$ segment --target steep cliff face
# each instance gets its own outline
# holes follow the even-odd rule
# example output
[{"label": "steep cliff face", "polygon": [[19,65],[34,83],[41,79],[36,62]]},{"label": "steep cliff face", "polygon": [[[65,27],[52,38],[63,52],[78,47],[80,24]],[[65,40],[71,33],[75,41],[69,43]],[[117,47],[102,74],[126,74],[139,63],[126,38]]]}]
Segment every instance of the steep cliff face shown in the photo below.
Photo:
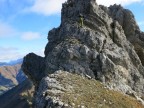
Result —
[{"label": "steep cliff face", "polygon": [[[88,76],[95,79],[100,81],[108,87],[114,89],[121,91],[124,93],[130,94],[134,93],[143,98],[144,90],[144,59],[143,61],[144,51],[143,47],[144,41],[144,33],[140,31],[138,26],[133,15],[129,10],[125,9],[119,5],[115,5],[108,7],[103,6],[99,6],[94,0],[69,0],[63,4],[62,13],[61,25],[57,28],[55,28],[49,31],[48,38],[49,41],[45,49],[45,57],[43,58],[31,53],[25,57],[22,67],[24,72],[34,81],[37,86],[39,86],[39,83],[43,77],[53,73],[58,70],[62,70],[67,71],[71,73],[75,73],[84,76]],[[79,14],[82,14],[84,17],[84,26],[80,27],[80,21]]]}]

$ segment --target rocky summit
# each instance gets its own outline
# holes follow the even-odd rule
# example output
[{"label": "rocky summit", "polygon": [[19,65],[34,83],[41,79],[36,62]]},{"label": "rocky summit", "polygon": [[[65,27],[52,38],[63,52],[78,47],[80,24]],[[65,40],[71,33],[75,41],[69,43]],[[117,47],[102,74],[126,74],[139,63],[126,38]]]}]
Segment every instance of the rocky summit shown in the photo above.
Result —
[{"label": "rocky summit", "polygon": [[[47,76],[56,73],[60,71],[66,71],[72,74],[76,74],[82,77],[88,77],[90,81],[94,79],[103,83],[107,88],[122,92],[123,94],[127,94],[136,98],[143,103],[144,95],[144,36],[144,32],[140,31],[139,27],[136,22],[133,13],[129,10],[124,8],[120,5],[115,5],[108,7],[103,6],[97,4],[95,0],[68,0],[67,2],[63,3],[62,7],[61,16],[61,23],[59,27],[51,30],[48,34],[48,43],[45,48],[45,57],[40,57],[33,53],[28,54],[24,59],[23,63],[22,68],[26,75],[33,81],[36,86],[34,100],[32,105],[36,108],[67,108],[68,102],[63,104],[67,106],[61,106],[61,107],[57,104],[50,104],[54,103],[52,98],[49,96],[53,94],[50,92],[61,92],[54,89],[57,88],[62,89],[63,93],[65,89],[71,89],[70,82],[67,81],[67,86],[62,88],[59,84],[56,84],[57,81],[53,79],[49,79]],[[48,92],[51,88],[53,91],[46,93],[41,92],[46,88]],[[73,107],[76,108],[94,108],[86,106]],[[79,102],[74,101],[76,97],[72,98],[75,105]],[[55,97],[60,98],[60,95],[56,95]],[[72,76],[67,75],[67,79]],[[84,99],[81,99],[81,103],[83,103]],[[107,108],[116,108],[111,106]],[[47,83],[48,79],[51,83]],[[80,86],[82,82],[78,82]],[[88,104],[94,102],[90,101]],[[97,88],[94,89],[97,90]],[[85,93],[82,94],[85,95]]]}]

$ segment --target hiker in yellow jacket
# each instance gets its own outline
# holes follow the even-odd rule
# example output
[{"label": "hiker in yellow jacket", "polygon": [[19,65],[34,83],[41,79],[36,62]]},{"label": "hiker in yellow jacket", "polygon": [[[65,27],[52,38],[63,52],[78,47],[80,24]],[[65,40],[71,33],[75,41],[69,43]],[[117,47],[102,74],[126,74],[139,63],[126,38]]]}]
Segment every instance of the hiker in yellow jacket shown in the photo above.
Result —
[{"label": "hiker in yellow jacket", "polygon": [[79,16],[79,23],[80,27],[83,27],[84,25],[84,17],[81,13]]}]

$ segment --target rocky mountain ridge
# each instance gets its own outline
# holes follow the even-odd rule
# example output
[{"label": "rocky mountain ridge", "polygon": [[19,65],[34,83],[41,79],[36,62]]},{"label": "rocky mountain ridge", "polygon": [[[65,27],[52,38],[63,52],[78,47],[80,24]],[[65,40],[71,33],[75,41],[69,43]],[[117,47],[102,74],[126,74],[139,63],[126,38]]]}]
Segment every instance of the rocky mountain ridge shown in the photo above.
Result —
[{"label": "rocky mountain ridge", "polygon": [[[69,0],[63,4],[62,13],[61,25],[57,28],[52,29],[48,34],[48,39],[49,41],[45,49],[45,58],[36,55],[32,53],[28,54],[24,59],[22,67],[23,70],[34,83],[37,87],[36,92],[39,89],[43,89],[43,86],[39,86],[40,81],[46,76],[54,73],[59,70],[65,71],[83,76],[89,76],[89,77],[100,81],[108,87],[108,88],[117,90],[129,95],[133,94],[141,98],[144,98],[144,58],[143,60],[144,52],[144,34],[139,28],[131,11],[128,10],[119,5],[115,5],[108,7],[102,6],[97,4],[95,0]],[[39,92],[37,92],[34,98],[34,104],[36,108],[38,108],[37,106],[42,104],[41,99],[37,99],[39,95]],[[79,20],[79,14],[83,15],[85,19],[84,22],[84,26],[80,27]],[[48,103],[50,98],[47,99]]]}]

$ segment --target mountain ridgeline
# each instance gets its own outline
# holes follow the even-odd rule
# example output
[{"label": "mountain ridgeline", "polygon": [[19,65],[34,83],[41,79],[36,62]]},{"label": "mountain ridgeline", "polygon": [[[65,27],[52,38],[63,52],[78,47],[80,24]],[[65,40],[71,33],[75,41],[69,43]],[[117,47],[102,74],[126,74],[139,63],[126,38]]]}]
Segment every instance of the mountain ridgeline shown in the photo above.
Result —
[{"label": "mountain ridgeline", "polygon": [[33,94],[34,87],[30,80],[26,78],[26,77],[21,68],[21,65],[23,61],[23,59],[19,59],[6,63],[8,62],[1,62],[0,65],[0,108],[30,108],[31,102],[31,98]]},{"label": "mountain ridgeline", "polygon": [[0,95],[4,93],[10,89],[11,89],[17,85],[22,82],[26,79],[26,77],[21,69],[21,67],[22,61],[21,63],[17,62],[18,63],[11,64],[11,65],[7,63],[4,63],[4,64],[0,66]]},{"label": "mountain ridgeline", "polygon": [[[102,6],[97,4],[95,0],[68,0],[67,2],[63,3],[62,7],[61,16],[61,25],[57,28],[53,28],[48,34],[48,43],[45,48],[45,57],[40,57],[33,53],[28,54],[24,59],[22,66],[24,72],[33,82],[36,86],[33,104],[34,108],[48,108],[52,107],[57,108],[69,108],[73,107],[77,108],[78,106],[82,108],[86,107],[90,108],[94,106],[98,108],[101,102],[92,106],[89,105],[95,97],[93,97],[89,103],[84,103],[86,98],[75,101],[69,98],[68,94],[65,96],[66,91],[73,89],[74,91],[70,93],[79,94],[75,91],[75,87],[80,86],[82,82],[77,82],[77,86],[70,83],[72,82],[67,82],[66,86],[62,82],[57,75],[59,72],[63,71],[66,73],[77,74],[81,76],[81,78],[88,77],[93,83],[93,79],[104,84],[106,88],[113,89],[119,91],[124,94],[127,94],[134,97],[138,100],[139,99],[143,104],[144,94],[144,33],[139,28],[131,11],[127,9],[125,9],[120,5],[113,5],[109,7]],[[109,103],[104,96],[103,100],[107,103],[105,107],[110,108],[116,108]],[[84,25],[80,27],[80,13],[84,17],[83,21]],[[120,103],[119,108],[125,105],[125,108],[129,108],[132,103],[126,104]],[[66,75],[62,74],[65,80],[65,77],[69,78],[70,74]],[[144,106],[138,106],[134,108],[143,108]],[[91,91],[90,88],[86,91]],[[101,99],[97,98],[99,102]],[[95,90],[93,90],[93,91],[95,95]],[[71,87],[67,87],[68,85]]]}]

